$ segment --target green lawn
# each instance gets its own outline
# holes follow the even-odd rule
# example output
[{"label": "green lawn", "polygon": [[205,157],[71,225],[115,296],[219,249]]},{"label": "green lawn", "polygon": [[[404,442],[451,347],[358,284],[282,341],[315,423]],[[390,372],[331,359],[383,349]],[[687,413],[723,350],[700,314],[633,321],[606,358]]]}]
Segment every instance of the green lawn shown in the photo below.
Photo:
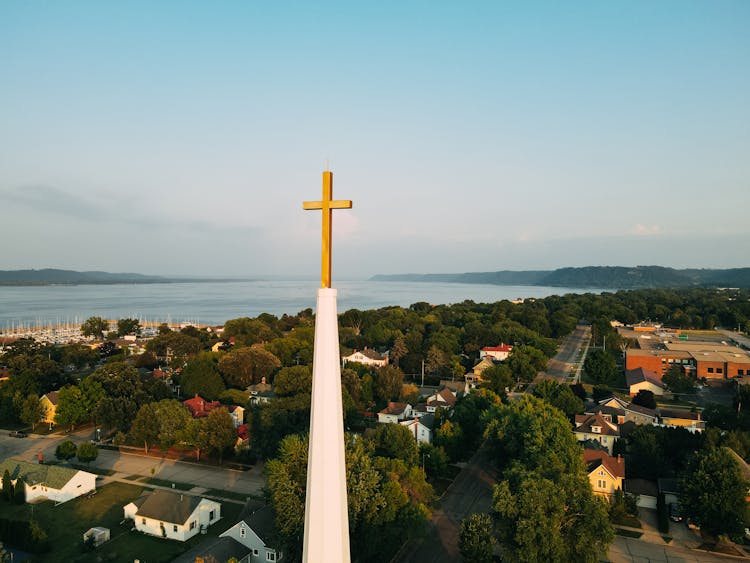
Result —
[{"label": "green lawn", "polygon": [[195,485],[187,483],[183,483],[167,480],[156,478],[147,477],[139,480],[145,483],[162,487],[173,488],[179,490],[188,490],[192,489]]},{"label": "green lawn", "polygon": [[[33,516],[47,532],[53,550],[39,557],[34,561],[62,561],[74,563],[94,563],[98,561],[131,562],[137,559],[150,563],[167,562],[201,542],[207,536],[199,535],[185,543],[153,537],[131,531],[129,526],[119,524],[123,519],[123,507],[147,489],[141,485],[116,482],[101,487],[96,495],[91,498],[82,497],[57,506],[50,502],[19,506],[0,502],[0,516],[29,520]],[[94,525],[109,528],[111,532],[111,540],[89,554],[82,550],[82,534]],[[216,536],[237,522],[242,506],[230,503],[222,503],[222,519],[210,528],[207,535]]]}]

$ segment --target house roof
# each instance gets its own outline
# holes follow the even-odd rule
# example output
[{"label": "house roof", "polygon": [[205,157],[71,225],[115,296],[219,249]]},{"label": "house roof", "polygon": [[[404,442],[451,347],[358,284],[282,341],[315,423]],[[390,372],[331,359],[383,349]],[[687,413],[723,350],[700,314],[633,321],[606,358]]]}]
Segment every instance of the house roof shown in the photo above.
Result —
[{"label": "house roof", "polygon": [[480,351],[489,352],[509,352],[513,349],[513,345],[507,345],[502,343],[498,346],[491,346],[483,347]]},{"label": "house roof", "polygon": [[456,397],[450,389],[444,388],[433,396],[427,402],[428,404],[439,403],[444,403],[452,407],[456,402]]},{"label": "house roof", "polygon": [[627,405],[626,410],[634,412],[656,418],[658,417],[657,411],[641,405],[633,404],[635,403],[631,403]]},{"label": "house roof", "polygon": [[386,356],[380,353],[373,349],[365,348],[361,350],[354,350],[351,355],[346,357],[348,358],[359,352],[360,353],[370,359],[374,360],[378,360],[380,361],[386,359]]},{"label": "house roof", "polygon": [[252,550],[230,537],[226,536],[224,537],[212,538],[203,542],[194,548],[172,560],[172,563],[193,563],[200,558],[205,561],[227,561],[233,557],[239,560],[246,556]]},{"label": "house roof", "polygon": [[220,406],[220,401],[208,401],[203,399],[197,392],[193,398],[183,401],[183,403],[190,411],[193,416],[196,417],[206,416],[208,412]]},{"label": "house roof", "polygon": [[389,402],[387,407],[380,411],[379,410],[379,414],[386,414],[399,415],[403,413],[406,409],[408,405],[407,403],[393,402]]},{"label": "house roof", "polygon": [[[616,424],[608,422],[599,412],[593,415],[576,415],[575,420],[576,424],[575,433],[581,433],[616,436],[619,436],[619,431]],[[601,427],[601,432],[594,432],[592,427]]]},{"label": "house roof", "polygon": [[590,449],[584,449],[583,456],[589,473],[602,466],[614,477],[625,478],[625,463],[622,457],[618,456],[617,458],[609,455],[605,451]]},{"label": "house roof", "polygon": [[629,493],[644,496],[650,496],[654,497],[658,496],[658,487],[656,482],[654,481],[643,479],[626,479],[624,483],[624,490]]},{"label": "house roof", "polygon": [[265,505],[252,511],[248,510],[243,510],[243,515],[241,518],[256,534],[268,546],[274,530],[274,512],[271,505]]},{"label": "house roof", "polygon": [[676,409],[660,409],[660,413],[662,417],[671,418],[675,418],[679,419],[688,420],[700,421],[701,417],[699,412],[694,412],[686,410]]},{"label": "house roof", "polygon": [[[54,489],[61,489],[80,471],[75,469],[54,465],[48,465],[31,463],[15,459],[6,459],[0,463],[0,474],[4,474],[5,469],[9,472],[11,479],[14,480],[20,477],[29,485],[34,485],[41,484]],[[86,472],[82,472],[90,475],[95,476]]]},{"label": "house roof", "polygon": [[639,367],[631,370],[627,370],[625,374],[628,387],[639,384],[640,383],[647,382],[661,389],[665,387],[663,383],[659,378],[656,372]]},{"label": "house roof", "polygon": [[160,490],[156,490],[146,497],[136,512],[136,516],[151,518],[165,522],[176,524],[184,524],[203,499],[200,497],[184,494],[174,493],[170,491]]},{"label": "house roof", "polygon": [[58,395],[59,397],[59,391],[51,391],[42,396],[47,398],[53,405],[57,406],[59,400]]},{"label": "house roof", "polygon": [[440,380],[440,388],[447,388],[451,391],[458,396],[459,393],[465,392],[466,388],[466,381],[458,381]]}]

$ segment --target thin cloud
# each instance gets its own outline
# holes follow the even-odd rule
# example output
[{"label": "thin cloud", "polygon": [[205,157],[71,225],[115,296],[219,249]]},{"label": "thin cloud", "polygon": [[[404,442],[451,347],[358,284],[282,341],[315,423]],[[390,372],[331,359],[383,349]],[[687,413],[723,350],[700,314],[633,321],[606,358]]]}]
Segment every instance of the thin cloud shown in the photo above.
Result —
[{"label": "thin cloud", "polygon": [[658,225],[652,225],[650,226],[638,223],[631,229],[630,234],[638,236],[654,236],[663,234],[663,229]]}]

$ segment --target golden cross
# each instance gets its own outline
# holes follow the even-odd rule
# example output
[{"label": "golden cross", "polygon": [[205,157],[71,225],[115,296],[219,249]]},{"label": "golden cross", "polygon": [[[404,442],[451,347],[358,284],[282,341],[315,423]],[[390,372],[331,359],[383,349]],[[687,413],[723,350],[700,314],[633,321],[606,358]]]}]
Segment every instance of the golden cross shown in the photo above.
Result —
[{"label": "golden cross", "polygon": [[322,210],[322,251],[321,274],[321,287],[326,288],[331,288],[331,257],[332,209],[347,209],[352,208],[352,200],[332,200],[332,179],[333,175],[331,171],[323,171],[322,194],[322,201],[303,202],[303,209],[308,210]]}]

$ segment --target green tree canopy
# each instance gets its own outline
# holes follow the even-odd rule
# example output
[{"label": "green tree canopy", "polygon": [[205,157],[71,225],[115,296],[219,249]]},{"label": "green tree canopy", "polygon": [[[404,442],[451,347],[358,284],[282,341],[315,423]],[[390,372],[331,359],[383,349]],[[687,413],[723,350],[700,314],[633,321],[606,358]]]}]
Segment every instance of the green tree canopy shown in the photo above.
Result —
[{"label": "green tree canopy", "polygon": [[218,369],[218,359],[216,354],[211,352],[203,352],[188,361],[181,375],[181,389],[184,396],[191,397],[198,394],[209,400],[217,400],[226,389]]},{"label": "green tree canopy", "polygon": [[260,345],[246,347],[236,347],[222,356],[219,362],[219,369],[223,376],[227,386],[244,388],[253,383],[259,383],[263,377],[269,378],[274,371],[281,366],[280,360],[273,354]]},{"label": "green tree canopy", "polygon": [[117,322],[117,332],[118,336],[123,337],[127,335],[141,335],[141,329],[140,320],[133,318],[126,318],[124,319],[119,319]]},{"label": "green tree canopy", "polygon": [[85,320],[81,327],[81,332],[83,336],[90,336],[99,339],[103,339],[105,334],[109,329],[109,322],[101,317],[93,316]]},{"label": "green tree canopy", "polygon": [[312,369],[308,366],[294,366],[281,369],[276,375],[274,379],[274,391],[277,396],[282,397],[291,396],[299,394],[310,395],[312,388]]},{"label": "green tree canopy", "polygon": [[617,366],[615,360],[610,353],[601,349],[595,349],[589,351],[584,362],[584,370],[587,378],[593,383],[610,384],[614,381],[617,375]]},{"label": "green tree canopy", "polygon": [[561,410],[571,421],[575,415],[583,413],[584,407],[583,401],[573,393],[571,386],[563,383],[559,383],[553,380],[544,380],[535,386],[533,390],[533,395],[546,401],[553,406]]},{"label": "green tree canopy", "polygon": [[98,449],[96,445],[89,442],[82,442],[77,449],[76,456],[80,462],[88,464],[93,461],[98,457]]},{"label": "green tree canopy", "polygon": [[481,514],[472,514],[461,522],[459,533],[459,547],[462,558],[467,562],[478,563],[491,563],[493,560],[493,552],[496,541],[493,532],[492,520],[489,514],[483,513]]},{"label": "green tree canopy", "polygon": [[746,498],[749,484],[742,476],[735,454],[727,448],[720,447],[696,452],[690,460],[680,480],[681,506],[686,515],[693,519],[705,531],[715,536],[724,535],[738,535],[742,533],[748,522]]},{"label": "green tree canopy", "polygon": [[77,450],[76,444],[69,440],[65,440],[59,444],[56,448],[55,453],[55,458],[62,460],[67,460],[76,456]]}]

